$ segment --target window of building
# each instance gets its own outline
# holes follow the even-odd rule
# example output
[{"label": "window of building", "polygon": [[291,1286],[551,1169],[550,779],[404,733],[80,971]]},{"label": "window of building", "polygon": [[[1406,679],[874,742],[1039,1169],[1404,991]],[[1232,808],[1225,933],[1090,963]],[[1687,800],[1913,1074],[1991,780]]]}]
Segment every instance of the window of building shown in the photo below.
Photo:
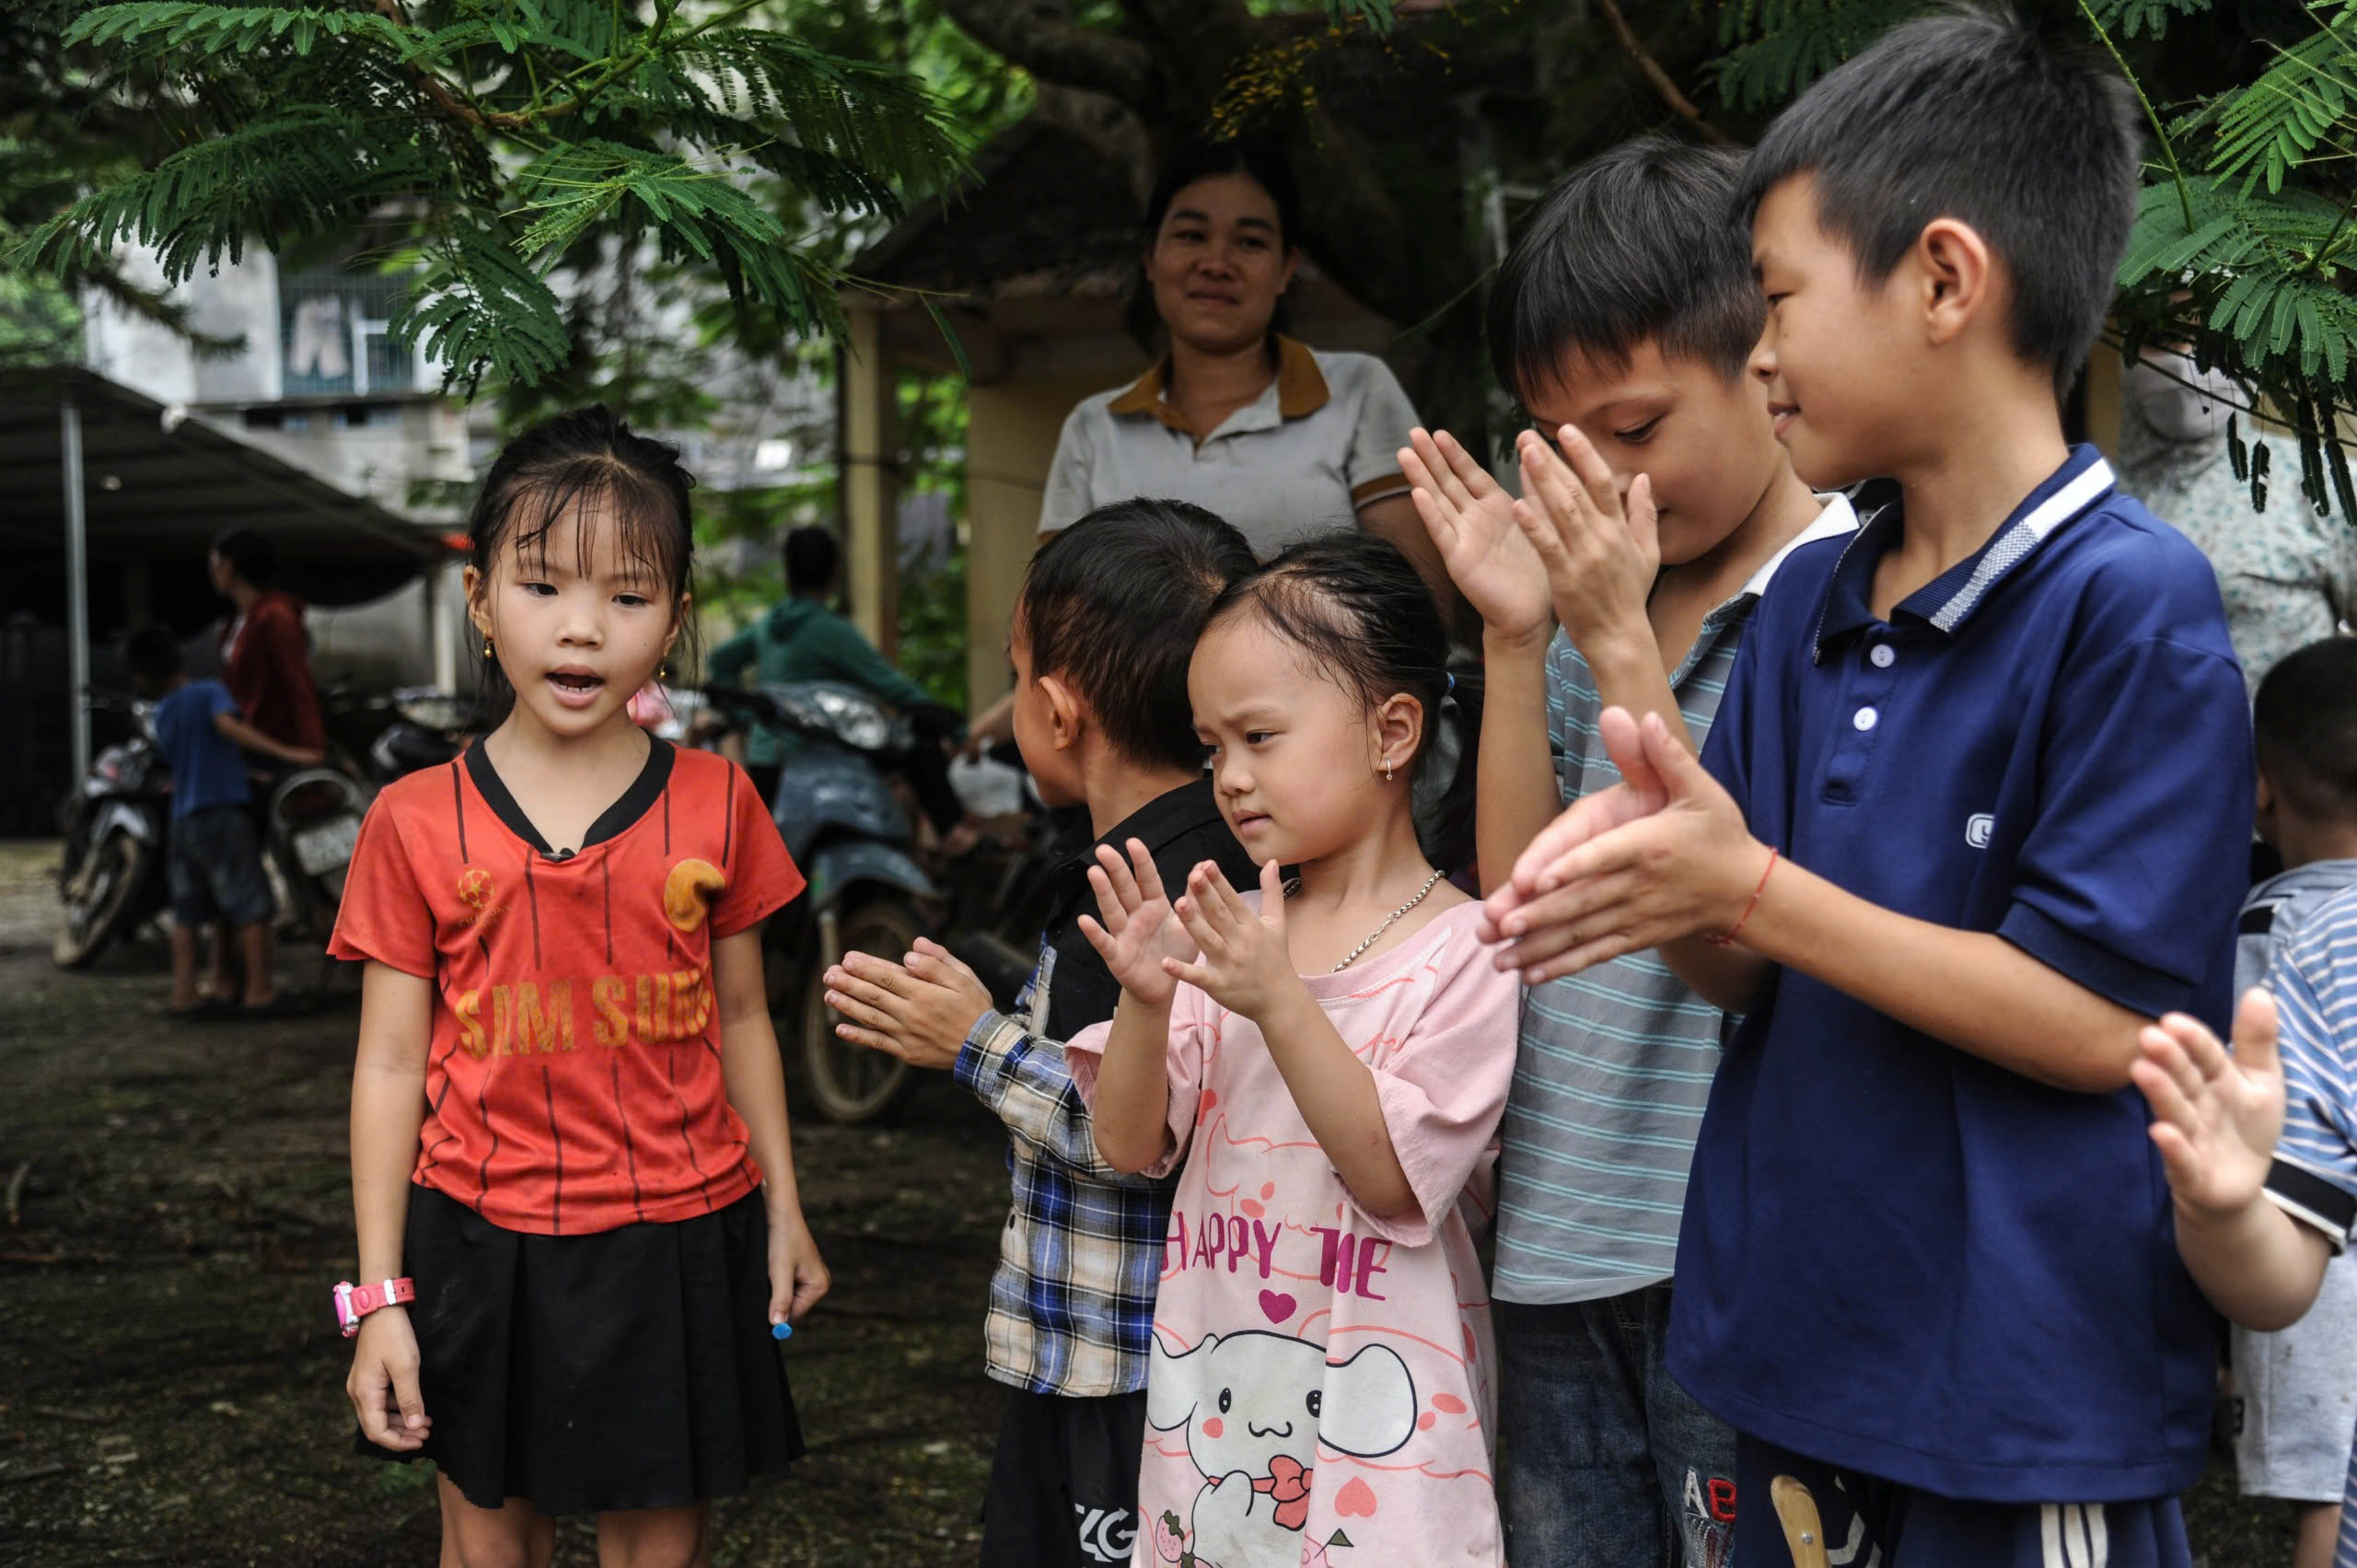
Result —
[{"label": "window of building", "polygon": [[325,266],[281,274],[278,294],[283,397],[368,394],[412,390],[415,378],[412,356],[389,341],[389,319],[413,279],[408,274],[388,274]]}]

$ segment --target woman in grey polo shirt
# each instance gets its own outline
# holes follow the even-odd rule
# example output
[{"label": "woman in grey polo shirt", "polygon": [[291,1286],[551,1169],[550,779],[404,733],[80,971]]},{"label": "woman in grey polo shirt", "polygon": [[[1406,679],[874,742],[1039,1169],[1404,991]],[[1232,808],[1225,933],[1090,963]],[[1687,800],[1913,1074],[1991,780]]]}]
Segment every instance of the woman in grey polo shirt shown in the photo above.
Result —
[{"label": "woman in grey polo shirt", "polygon": [[[1098,506],[1139,496],[1177,498],[1205,507],[1237,528],[1264,560],[1300,537],[1355,525],[1399,545],[1452,615],[1458,598],[1415,511],[1396,456],[1420,420],[1389,367],[1371,354],[1318,352],[1275,330],[1280,302],[1298,266],[1296,185],[1282,155],[1264,144],[1238,141],[1184,145],[1167,162],[1147,205],[1142,296],[1167,343],[1163,357],[1134,383],[1084,399],[1066,419],[1047,481],[1038,531],[1052,536]],[[1011,696],[978,714],[970,726],[970,752],[1011,734]]]},{"label": "woman in grey polo shirt", "polygon": [[1098,505],[1140,495],[1177,497],[1206,507],[1236,526],[1264,559],[1301,537],[1355,524],[1398,542],[1434,583],[1447,582],[1412,506],[1396,456],[1418,417],[1388,367],[1370,354],[1318,352],[1273,330],[1280,301],[1298,265],[1295,184],[1280,154],[1258,143],[1232,142],[1183,147],[1167,165],[1147,208],[1144,292],[1167,343],[1162,358],[1133,384],[1084,399],[1067,418],[1046,486],[1039,531],[1052,535]]}]

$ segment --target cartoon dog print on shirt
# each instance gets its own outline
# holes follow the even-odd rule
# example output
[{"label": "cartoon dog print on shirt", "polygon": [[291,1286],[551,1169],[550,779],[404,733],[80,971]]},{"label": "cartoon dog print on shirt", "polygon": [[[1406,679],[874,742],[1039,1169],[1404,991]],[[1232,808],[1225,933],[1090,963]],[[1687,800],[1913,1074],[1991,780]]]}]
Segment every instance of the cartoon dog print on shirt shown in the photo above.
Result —
[{"label": "cartoon dog print on shirt", "polygon": [[1388,1454],[1404,1446],[1417,1430],[1418,1409],[1412,1378],[1401,1356],[1380,1343],[1367,1345],[1343,1363],[1330,1363],[1323,1345],[1264,1330],[1207,1336],[1191,1349],[1173,1355],[1155,1342],[1148,1385],[1148,1424],[1157,1431],[1186,1429],[1189,1456],[1206,1481],[1192,1503],[1188,1549],[1198,1568],[1297,1568],[1306,1556],[1304,1537],[1318,1446],[1364,1458]]}]

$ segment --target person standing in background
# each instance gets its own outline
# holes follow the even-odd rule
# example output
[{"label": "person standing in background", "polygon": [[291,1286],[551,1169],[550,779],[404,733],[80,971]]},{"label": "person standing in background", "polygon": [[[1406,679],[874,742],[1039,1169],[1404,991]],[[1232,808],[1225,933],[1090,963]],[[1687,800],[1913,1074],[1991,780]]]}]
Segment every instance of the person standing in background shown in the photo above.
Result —
[{"label": "person standing in background", "polygon": [[1445,594],[1447,580],[1415,512],[1396,457],[1418,416],[1389,368],[1372,354],[1317,352],[1282,331],[1282,301],[1300,264],[1296,188],[1290,168],[1274,147],[1243,141],[1183,146],[1167,162],[1149,201],[1138,307],[1163,350],[1154,366],[1130,385],[1085,398],[1067,417],[1045,486],[1039,532],[1052,535],[1096,507],[1133,496],[1175,496],[1229,518],[1263,560],[1306,536],[1355,525],[1397,543],[1429,582]]},{"label": "person standing in background", "polygon": [[[841,548],[834,537],[821,527],[791,529],[781,549],[788,596],[761,619],[714,649],[706,663],[711,680],[725,686],[740,686],[749,668],[761,685],[830,679],[856,686],[887,703],[914,712],[937,706],[923,688],[887,660],[854,624],[830,608],[841,586]],[[946,854],[959,854],[971,848],[979,836],[948,778],[946,755],[928,740],[908,758],[908,779]],[[764,799],[774,805],[780,778],[801,742],[765,726],[755,726],[748,741],[747,772]]]},{"label": "person standing in background", "polygon": [[[1241,140],[1183,145],[1167,161],[1146,205],[1141,273],[1132,305],[1134,335],[1160,345],[1159,358],[1132,384],[1084,398],[1066,417],[1045,484],[1038,531],[1044,540],[1105,505],[1137,498],[1181,500],[1232,522],[1263,562],[1305,537],[1354,526],[1390,540],[1407,555],[1449,615],[1458,598],[1416,512],[1397,457],[1420,418],[1388,366],[1372,354],[1319,352],[1284,333],[1283,301],[1300,263],[1297,185],[1283,155],[1267,143]],[[1011,696],[976,715],[970,726],[970,755],[1011,734]]]},{"label": "person standing in background", "polygon": [[279,555],[273,540],[255,528],[240,527],[225,531],[213,540],[207,562],[213,587],[235,607],[218,644],[224,683],[250,727],[286,746],[315,751],[325,748],[324,726],[312,669],[302,600],[278,588]]},{"label": "person standing in background", "polygon": [[2337,517],[2319,517],[2298,494],[2298,449],[2293,439],[2243,425],[2252,454],[2268,450],[2272,493],[2264,511],[2252,507],[2250,482],[2235,477],[2225,432],[2229,416],[2249,405],[2250,396],[2220,370],[2202,371],[2184,354],[2152,348],[2123,377],[2119,485],[2189,539],[2210,561],[2221,585],[2231,639],[2253,696],[2270,668],[2291,651],[2341,633],[2357,599],[2357,534]]}]

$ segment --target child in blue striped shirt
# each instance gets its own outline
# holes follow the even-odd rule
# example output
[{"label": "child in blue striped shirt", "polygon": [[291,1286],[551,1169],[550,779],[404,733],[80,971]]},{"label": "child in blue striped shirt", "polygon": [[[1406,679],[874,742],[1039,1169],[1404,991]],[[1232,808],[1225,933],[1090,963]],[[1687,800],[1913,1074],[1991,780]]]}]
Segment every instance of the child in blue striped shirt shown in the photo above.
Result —
[{"label": "child in blue striped shirt", "polygon": [[2357,1568],[2357,1543],[2342,1528],[2357,1384],[2357,1262],[2341,1250],[2357,1217],[2357,639],[2333,638],[2301,648],[2273,667],[2257,692],[2259,833],[2282,854],[2287,869],[2256,888],[2243,908],[2236,969],[2238,992],[2264,982],[2273,993],[2282,1064],[2278,1076],[2265,1001],[2246,1001],[2233,1063],[2200,1025],[2172,1018],[2152,1036],[2137,1078],[2158,1116],[2154,1132],[2176,1187],[2179,1249],[2214,1303],[2237,1320],[2232,1355],[2240,1409],[2235,1449],[2245,1494],[2290,1498],[2299,1509],[2293,1568],[2326,1568],[2337,1561]]}]

